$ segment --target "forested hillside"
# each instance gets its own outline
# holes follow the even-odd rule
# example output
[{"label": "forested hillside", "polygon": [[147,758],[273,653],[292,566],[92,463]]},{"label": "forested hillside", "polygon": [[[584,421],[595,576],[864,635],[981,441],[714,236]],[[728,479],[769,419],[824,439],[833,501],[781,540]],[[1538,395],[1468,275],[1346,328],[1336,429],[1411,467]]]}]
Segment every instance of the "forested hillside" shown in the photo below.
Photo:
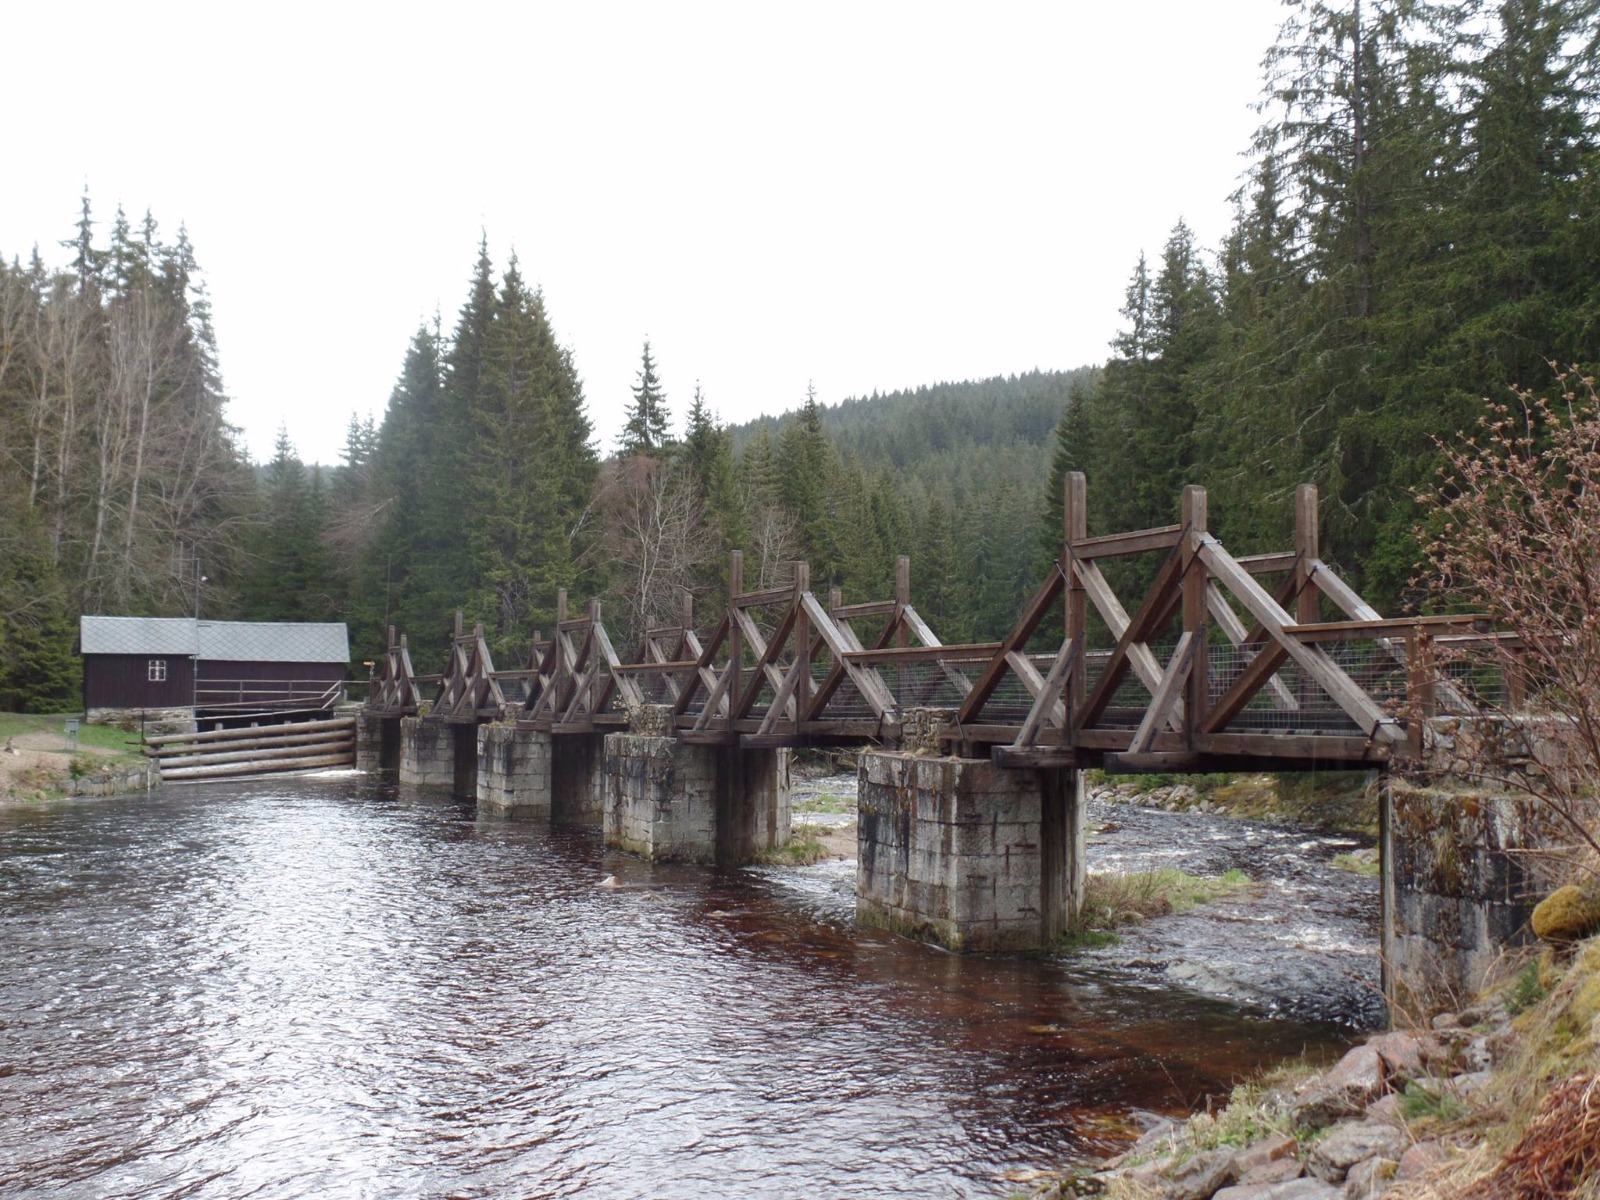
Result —
[{"label": "forested hillside", "polygon": [[1434,486],[1439,448],[1474,426],[1484,396],[1507,400],[1511,383],[1539,389],[1553,380],[1549,362],[1593,366],[1600,357],[1600,167],[1596,133],[1600,27],[1594,3],[1553,0],[1453,4],[1390,2],[1360,4],[1294,3],[1279,43],[1269,50],[1265,113],[1233,229],[1217,258],[1203,252],[1180,221],[1155,259],[1134,266],[1122,310],[1124,325],[1096,387],[1077,394],[1059,432],[1056,471],[1082,469],[1090,479],[1092,531],[1174,521],[1177,491],[1185,481],[1209,484],[1212,525],[1241,551],[1285,542],[1293,485],[1307,479],[1321,485],[1325,546],[1361,580],[1373,601],[1390,610],[1405,601],[1417,557],[1415,489]]}]

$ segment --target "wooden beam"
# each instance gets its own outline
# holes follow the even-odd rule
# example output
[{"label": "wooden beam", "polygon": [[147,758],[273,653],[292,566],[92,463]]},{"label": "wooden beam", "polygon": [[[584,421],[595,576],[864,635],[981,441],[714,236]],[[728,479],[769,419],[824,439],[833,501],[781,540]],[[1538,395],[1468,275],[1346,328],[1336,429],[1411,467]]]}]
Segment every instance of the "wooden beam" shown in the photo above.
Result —
[{"label": "wooden beam", "polygon": [[1079,639],[1063,642],[1019,731],[1012,748],[1020,751],[1034,745],[1047,713],[1055,717],[1063,741],[1070,732],[1067,710],[1061,702],[1062,693],[1082,660],[1083,641]]},{"label": "wooden beam", "polygon": [[958,712],[958,721],[963,726],[975,723],[977,716],[1009,668],[1006,658],[1007,653],[1024,648],[1055,599],[1063,590],[1066,577],[1056,564],[1019,618],[966,696]]},{"label": "wooden beam", "polygon": [[1191,638],[1189,645],[1193,661],[1186,671],[1184,726],[1191,736],[1202,720],[1209,705],[1208,609],[1207,594],[1209,579],[1206,565],[1196,552],[1197,538],[1206,534],[1208,527],[1208,502],[1206,489],[1190,484],[1183,489],[1182,502],[1183,523],[1186,529],[1185,570],[1183,581],[1183,629]]},{"label": "wooden beam", "polygon": [[[1214,582],[1208,582],[1207,589],[1208,611],[1234,647],[1246,646],[1246,628],[1221,591]],[[1299,702],[1275,672],[1266,679],[1267,686],[1272,690],[1274,706],[1285,711],[1299,708]],[[1247,666],[1259,656],[1259,652],[1252,649],[1242,649],[1239,654]]]},{"label": "wooden beam", "polygon": [[1293,623],[1288,614],[1274,602],[1255,579],[1232,559],[1214,538],[1204,535],[1198,553],[1214,576],[1239,599],[1263,627],[1305,671],[1309,673],[1365,733],[1389,741],[1405,736],[1397,723],[1381,712],[1373,701],[1336,663],[1317,647],[1305,645],[1286,635],[1285,628]]},{"label": "wooden beam", "polygon": [[[1081,647],[1087,646],[1087,597],[1083,583],[1072,566],[1076,545],[1087,540],[1087,511],[1086,478],[1083,472],[1068,472],[1063,479],[1063,536],[1064,548],[1058,567],[1067,578],[1064,602],[1064,645],[1077,644]],[[1079,724],[1078,715],[1082,710],[1086,693],[1087,671],[1081,666],[1068,674],[1068,683],[1064,697],[1067,719],[1062,732],[1064,736]]]},{"label": "wooden beam", "polygon": [[1071,540],[1072,556],[1085,561],[1106,557],[1130,555],[1171,549],[1179,544],[1183,526],[1172,525],[1152,529]]},{"label": "wooden beam", "polygon": [[[1163,564],[1134,617],[1129,618],[1096,565],[1074,563],[1074,573],[1085,582],[1087,593],[1119,640],[1075,721],[1075,728],[1082,729],[1096,722],[1130,668],[1138,674],[1143,684],[1153,695],[1159,684],[1162,672],[1146,642],[1149,636],[1165,624],[1183,599],[1179,585],[1183,559],[1175,549]],[[1182,727],[1182,705],[1174,708],[1171,721],[1179,731]]]},{"label": "wooden beam", "polygon": [[1130,744],[1130,753],[1143,753],[1153,745],[1156,734],[1168,717],[1190,675],[1197,657],[1196,648],[1205,636],[1185,630],[1180,636],[1171,659],[1141,723]]}]

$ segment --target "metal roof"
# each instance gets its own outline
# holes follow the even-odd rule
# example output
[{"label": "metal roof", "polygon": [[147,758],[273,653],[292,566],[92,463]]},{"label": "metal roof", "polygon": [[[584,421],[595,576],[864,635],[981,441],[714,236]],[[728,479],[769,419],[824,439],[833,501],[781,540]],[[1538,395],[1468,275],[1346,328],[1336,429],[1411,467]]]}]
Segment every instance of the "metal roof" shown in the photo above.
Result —
[{"label": "metal roof", "polygon": [[350,659],[347,628],[344,623],[285,623],[200,621],[199,626],[199,658],[203,660],[347,663]]},{"label": "metal roof", "polygon": [[82,654],[147,654],[197,657],[202,660],[223,661],[348,663],[349,659],[348,631],[344,623],[289,623],[197,621],[193,618],[146,618],[91,616],[80,617],[80,642]]},{"label": "metal roof", "polygon": [[182,657],[196,655],[198,648],[197,624],[193,618],[153,618],[90,616],[80,617],[80,641],[82,654],[151,654]]}]

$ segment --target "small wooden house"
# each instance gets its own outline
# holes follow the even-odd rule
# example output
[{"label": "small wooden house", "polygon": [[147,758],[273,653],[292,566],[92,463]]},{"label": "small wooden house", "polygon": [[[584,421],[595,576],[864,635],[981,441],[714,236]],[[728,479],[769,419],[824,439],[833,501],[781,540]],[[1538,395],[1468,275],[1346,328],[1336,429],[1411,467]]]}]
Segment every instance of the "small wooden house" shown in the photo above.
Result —
[{"label": "small wooden house", "polygon": [[194,709],[198,714],[326,708],[339,698],[349,665],[348,631],[344,623],[281,623],[208,621],[191,618],[151,618],[83,616],[80,620],[84,707],[91,721],[106,710]]}]

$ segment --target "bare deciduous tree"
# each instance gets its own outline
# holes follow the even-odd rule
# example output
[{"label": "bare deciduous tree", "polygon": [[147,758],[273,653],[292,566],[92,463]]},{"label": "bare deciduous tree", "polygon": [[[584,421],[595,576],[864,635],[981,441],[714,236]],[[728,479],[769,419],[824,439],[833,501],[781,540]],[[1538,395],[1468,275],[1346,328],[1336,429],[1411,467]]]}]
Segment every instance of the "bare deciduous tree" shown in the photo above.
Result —
[{"label": "bare deciduous tree", "polygon": [[1466,598],[1485,607],[1508,637],[1496,640],[1480,651],[1506,680],[1524,680],[1529,700],[1514,714],[1508,700],[1498,701],[1499,712],[1468,741],[1468,762],[1473,774],[1535,797],[1572,852],[1567,862],[1594,867],[1600,856],[1596,798],[1600,793],[1600,402],[1593,379],[1561,371],[1558,394],[1550,398],[1519,390],[1511,403],[1492,404],[1476,436],[1448,448],[1439,492],[1422,498],[1433,518],[1424,531],[1434,593],[1447,604]]}]

